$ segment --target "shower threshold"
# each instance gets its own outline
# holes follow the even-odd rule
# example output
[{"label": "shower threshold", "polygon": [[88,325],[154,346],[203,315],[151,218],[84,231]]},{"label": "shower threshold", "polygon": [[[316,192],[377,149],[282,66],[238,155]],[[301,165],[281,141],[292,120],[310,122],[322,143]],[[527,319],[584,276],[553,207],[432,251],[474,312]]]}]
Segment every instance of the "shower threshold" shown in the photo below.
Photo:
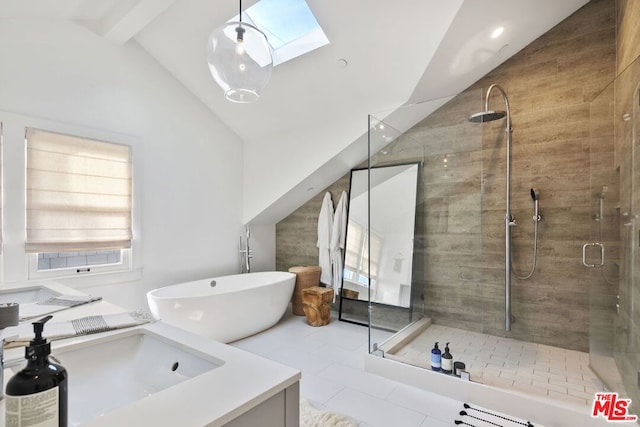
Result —
[{"label": "shower threshold", "polygon": [[[583,415],[588,415],[596,392],[606,391],[605,386],[589,367],[589,357],[587,353],[479,333],[433,324],[429,318],[423,318],[411,324],[379,345],[378,351],[367,356],[364,367],[371,372],[397,379],[407,376],[405,383],[463,400],[477,394],[477,403],[508,413],[514,404],[495,406],[521,397],[527,406],[533,401],[542,404],[541,412],[548,411],[547,404]],[[454,361],[464,362],[471,381],[464,381],[454,376],[431,371],[430,364],[430,353],[435,342],[439,342],[441,350],[448,341]],[[500,399],[485,398],[489,387]],[[526,418],[526,407],[523,414],[510,413]]]}]

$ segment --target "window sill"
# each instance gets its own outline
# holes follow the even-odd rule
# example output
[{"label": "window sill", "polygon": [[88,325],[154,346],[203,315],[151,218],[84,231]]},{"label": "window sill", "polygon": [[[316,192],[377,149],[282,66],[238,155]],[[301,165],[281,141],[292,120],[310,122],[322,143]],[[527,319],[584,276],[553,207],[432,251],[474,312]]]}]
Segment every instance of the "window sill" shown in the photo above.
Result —
[{"label": "window sill", "polygon": [[80,274],[72,276],[63,277],[48,279],[76,289],[83,289],[101,286],[112,285],[120,283],[138,281],[142,279],[142,268],[123,271],[113,271],[98,273],[94,273]]}]

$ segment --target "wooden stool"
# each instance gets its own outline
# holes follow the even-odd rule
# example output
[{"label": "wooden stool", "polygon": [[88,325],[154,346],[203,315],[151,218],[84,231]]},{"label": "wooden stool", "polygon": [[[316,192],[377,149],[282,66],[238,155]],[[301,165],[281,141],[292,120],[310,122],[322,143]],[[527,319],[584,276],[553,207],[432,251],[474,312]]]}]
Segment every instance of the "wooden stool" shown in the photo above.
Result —
[{"label": "wooden stool", "polygon": [[296,274],[296,280],[294,290],[292,297],[292,311],[294,315],[302,316],[305,315],[302,299],[302,291],[307,288],[314,286],[318,286],[320,282],[321,267],[317,266],[298,266],[289,268],[289,272]]},{"label": "wooden stool", "polygon": [[330,320],[330,304],[333,300],[333,290],[330,288],[325,288],[317,286],[313,286],[302,291],[303,309],[307,319],[308,324],[312,326],[323,326],[328,324]]}]

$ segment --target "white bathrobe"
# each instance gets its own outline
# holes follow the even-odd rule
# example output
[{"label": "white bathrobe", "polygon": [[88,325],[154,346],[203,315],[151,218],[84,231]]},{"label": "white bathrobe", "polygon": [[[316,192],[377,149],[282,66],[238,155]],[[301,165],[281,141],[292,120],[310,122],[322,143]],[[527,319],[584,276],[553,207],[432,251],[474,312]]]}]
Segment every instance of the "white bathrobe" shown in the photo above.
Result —
[{"label": "white bathrobe", "polygon": [[347,222],[347,211],[348,197],[346,191],[343,191],[336,207],[333,220],[333,224],[330,247],[331,251],[331,259],[333,275],[333,282],[334,296],[337,295],[342,284],[343,268],[343,254],[345,246],[345,242]]},{"label": "white bathrobe", "polygon": [[332,286],[332,275],[330,249],[331,238],[331,234],[333,226],[333,206],[330,192],[326,192],[324,197],[318,220],[318,235],[317,246],[319,250],[319,265],[321,268],[321,274],[320,281],[327,286]]}]

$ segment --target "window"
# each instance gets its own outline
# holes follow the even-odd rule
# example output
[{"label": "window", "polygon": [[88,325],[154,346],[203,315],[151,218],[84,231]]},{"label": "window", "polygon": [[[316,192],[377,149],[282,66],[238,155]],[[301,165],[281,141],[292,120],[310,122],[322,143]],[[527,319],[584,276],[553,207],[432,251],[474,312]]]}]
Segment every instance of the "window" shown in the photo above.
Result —
[{"label": "window", "polygon": [[[369,277],[371,281],[371,287],[375,289],[375,283],[377,278],[380,256],[382,249],[383,240],[381,236],[372,231],[368,234],[366,228],[350,219],[348,223],[347,233],[348,237],[345,252],[344,279],[365,287],[369,287]],[[369,245],[371,250],[371,257],[369,257]],[[368,275],[369,265],[371,270]],[[370,238],[370,246],[367,239]]]},{"label": "window", "polygon": [[[263,32],[272,48],[273,65],[275,66],[312,51],[329,43],[328,39],[316,19],[305,0],[261,0],[243,12],[243,21],[252,24]],[[229,21],[238,21],[240,17],[236,16]]]},{"label": "window", "polygon": [[60,269],[76,268],[82,270],[76,272],[90,272],[92,267],[107,265],[118,265],[122,263],[122,250],[114,250],[81,251],[77,252],[42,252],[38,253],[37,262],[37,271],[46,271]]},{"label": "window", "polygon": [[26,251],[32,253],[36,271],[63,270],[67,273],[76,272],[104,271],[106,265],[120,269],[128,266],[132,235],[131,219],[132,193],[131,147],[123,145],[35,129],[27,127],[26,134],[27,161],[26,222],[27,226]]}]

